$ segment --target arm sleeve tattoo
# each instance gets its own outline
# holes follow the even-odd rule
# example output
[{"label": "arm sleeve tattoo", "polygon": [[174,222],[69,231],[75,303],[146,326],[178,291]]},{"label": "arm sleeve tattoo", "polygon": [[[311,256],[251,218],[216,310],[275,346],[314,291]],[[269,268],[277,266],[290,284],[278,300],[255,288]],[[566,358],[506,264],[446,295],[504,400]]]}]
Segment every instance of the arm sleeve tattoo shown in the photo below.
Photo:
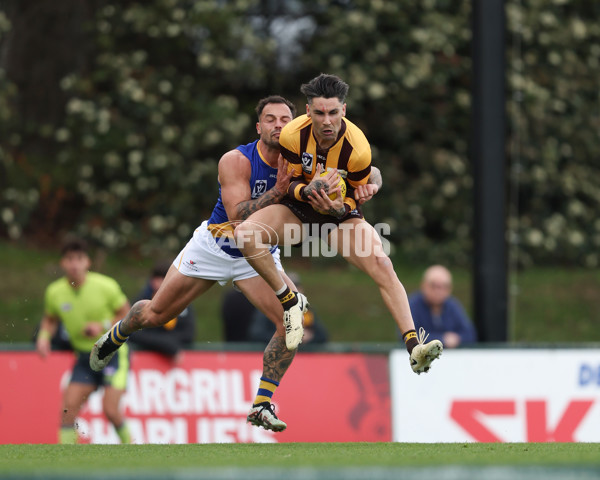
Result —
[{"label": "arm sleeve tattoo", "polygon": [[236,208],[239,219],[244,220],[248,218],[253,213],[269,205],[278,203],[283,197],[285,193],[283,193],[273,187],[258,198],[239,203]]}]

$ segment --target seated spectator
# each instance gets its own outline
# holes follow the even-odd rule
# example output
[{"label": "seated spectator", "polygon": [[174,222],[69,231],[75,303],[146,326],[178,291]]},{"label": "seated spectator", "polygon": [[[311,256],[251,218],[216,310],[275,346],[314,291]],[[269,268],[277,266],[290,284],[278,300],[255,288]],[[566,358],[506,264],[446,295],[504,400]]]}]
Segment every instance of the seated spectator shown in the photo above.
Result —
[{"label": "seated spectator", "polygon": [[[160,353],[168,357],[175,364],[179,364],[182,356],[182,350],[193,345],[196,329],[194,309],[190,304],[179,316],[160,327],[140,330],[133,333],[129,338],[129,342],[138,350],[148,350]],[[145,287],[138,295],[135,302],[144,299],[150,299],[155,295],[163,281],[171,264],[170,260],[156,263],[153,268],[149,279]]]},{"label": "seated spectator", "polygon": [[423,275],[420,291],[414,293],[409,296],[409,302],[415,326],[417,330],[422,326],[429,335],[428,340],[438,339],[443,343],[445,348],[455,348],[461,345],[471,344],[477,341],[476,331],[459,300],[452,296],[452,275],[448,269],[440,265],[435,265],[428,268]]},{"label": "seated spectator", "polygon": [[[232,289],[224,295],[222,308],[223,320],[226,341],[249,342],[256,342],[268,344],[276,330],[275,326],[272,321],[252,305],[241,292]],[[328,331],[315,313],[314,309],[310,305],[303,318],[304,332],[302,345],[310,343],[324,343],[328,341]],[[303,292],[299,276],[294,272],[286,272],[301,293]]]}]

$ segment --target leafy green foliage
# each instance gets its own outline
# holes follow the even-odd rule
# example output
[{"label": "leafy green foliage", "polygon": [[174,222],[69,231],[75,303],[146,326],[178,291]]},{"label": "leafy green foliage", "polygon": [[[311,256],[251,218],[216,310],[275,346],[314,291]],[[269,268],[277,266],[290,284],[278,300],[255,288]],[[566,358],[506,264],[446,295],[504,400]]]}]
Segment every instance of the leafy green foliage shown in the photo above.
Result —
[{"label": "leafy green foliage", "polygon": [[[348,118],[363,128],[373,147],[374,163],[383,170],[384,188],[365,210],[370,221],[390,224],[390,239],[410,261],[468,266],[472,247],[472,177],[469,160],[471,65],[470,0],[425,0],[417,3],[376,0],[267,2],[259,0],[154,0],[147,2],[101,0],[90,3],[91,14],[77,26],[81,48],[73,50],[72,70],[55,87],[65,106],[59,115],[43,117],[23,108],[26,89],[11,77],[11,70],[0,70],[0,233],[9,238],[55,243],[60,232],[73,229],[106,247],[137,250],[146,255],[161,249],[177,250],[211,209],[217,196],[216,165],[223,152],[255,138],[253,109],[258,99],[274,92],[290,97],[300,108],[305,103],[298,86],[321,72],[336,73],[349,83]],[[508,236],[516,264],[559,262],[593,267],[598,265],[600,192],[598,83],[600,64],[600,28],[595,21],[600,9],[594,2],[533,0],[527,2],[507,1],[507,109],[510,127],[507,149],[509,208]],[[9,45],[7,38],[19,24],[14,9],[0,15],[0,44]],[[32,71],[32,81],[43,84],[46,78],[42,69]]]},{"label": "leafy green foliage", "polygon": [[311,53],[304,57],[309,79],[323,70],[338,74],[350,84],[347,116],[364,130],[374,150],[374,164],[383,169],[384,187],[377,200],[365,209],[370,217],[391,224],[391,238],[409,258],[452,260],[453,264],[467,264],[471,233],[471,194],[472,178],[468,168],[467,149],[469,108],[470,68],[469,50],[470,30],[469,23],[470,1],[435,1],[415,2],[409,6],[401,2],[360,0],[330,7],[316,16],[318,34],[308,40],[304,51]]},{"label": "leafy green foliage", "polygon": [[513,99],[509,104],[509,112],[512,123],[512,176],[514,200],[512,222],[513,241],[521,247],[520,263],[567,261],[592,267],[599,265],[600,225],[597,212],[600,208],[600,171],[598,134],[600,125],[600,99],[598,95],[598,80],[600,73],[600,27],[594,20],[600,12],[600,6],[596,3],[534,0],[526,3],[513,2],[508,5],[507,15],[511,38],[508,84]]}]

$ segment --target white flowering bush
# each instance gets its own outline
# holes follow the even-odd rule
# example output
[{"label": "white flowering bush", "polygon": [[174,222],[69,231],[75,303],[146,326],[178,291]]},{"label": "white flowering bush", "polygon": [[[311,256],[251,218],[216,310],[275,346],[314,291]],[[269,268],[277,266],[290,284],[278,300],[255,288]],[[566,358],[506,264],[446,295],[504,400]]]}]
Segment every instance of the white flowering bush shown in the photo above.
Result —
[{"label": "white flowering bush", "polygon": [[[364,130],[372,146],[374,162],[384,173],[384,189],[364,209],[370,222],[388,222],[395,250],[419,261],[469,265],[473,246],[473,180],[469,156],[471,100],[471,0],[424,0],[420,2],[396,2],[383,0],[262,2],[258,0],[154,0],[149,2],[101,1],[90,24],[79,26],[85,33],[84,61],[61,78],[56,87],[65,104],[59,120],[35,122],[20,110],[22,92],[11,82],[10,73],[0,70],[0,232],[11,238],[40,238],[40,233],[74,229],[108,247],[136,248],[146,253],[156,248],[178,249],[200,221],[208,215],[217,196],[216,163],[225,151],[256,138],[254,107],[260,97],[279,93],[293,100],[302,114],[305,102],[298,87],[321,72],[338,74],[350,84],[347,116]],[[600,99],[597,92],[600,75],[600,5],[574,0],[517,2],[507,2],[507,111],[510,131],[507,140],[507,240],[520,264],[563,263],[597,267],[600,248]],[[11,28],[10,18],[0,11],[0,41]]]},{"label": "white flowering bush", "polygon": [[508,111],[511,122],[509,149],[511,153],[510,175],[511,207],[511,235],[509,240],[521,264],[566,263],[595,267],[599,266],[600,236],[600,159],[600,102],[598,83],[600,76],[600,26],[595,20],[600,12],[600,6],[592,2],[532,0],[525,5],[521,2],[509,2],[507,9],[509,36],[507,84],[509,94]]}]

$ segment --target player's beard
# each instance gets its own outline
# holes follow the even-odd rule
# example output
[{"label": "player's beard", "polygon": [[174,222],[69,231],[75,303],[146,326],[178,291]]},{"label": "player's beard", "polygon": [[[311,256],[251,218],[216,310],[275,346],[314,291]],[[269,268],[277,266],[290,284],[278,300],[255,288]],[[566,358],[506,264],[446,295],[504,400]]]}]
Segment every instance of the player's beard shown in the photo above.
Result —
[{"label": "player's beard", "polygon": [[275,149],[279,149],[279,138],[276,138],[270,135],[262,138],[261,139],[264,145],[265,144],[268,148]]}]

